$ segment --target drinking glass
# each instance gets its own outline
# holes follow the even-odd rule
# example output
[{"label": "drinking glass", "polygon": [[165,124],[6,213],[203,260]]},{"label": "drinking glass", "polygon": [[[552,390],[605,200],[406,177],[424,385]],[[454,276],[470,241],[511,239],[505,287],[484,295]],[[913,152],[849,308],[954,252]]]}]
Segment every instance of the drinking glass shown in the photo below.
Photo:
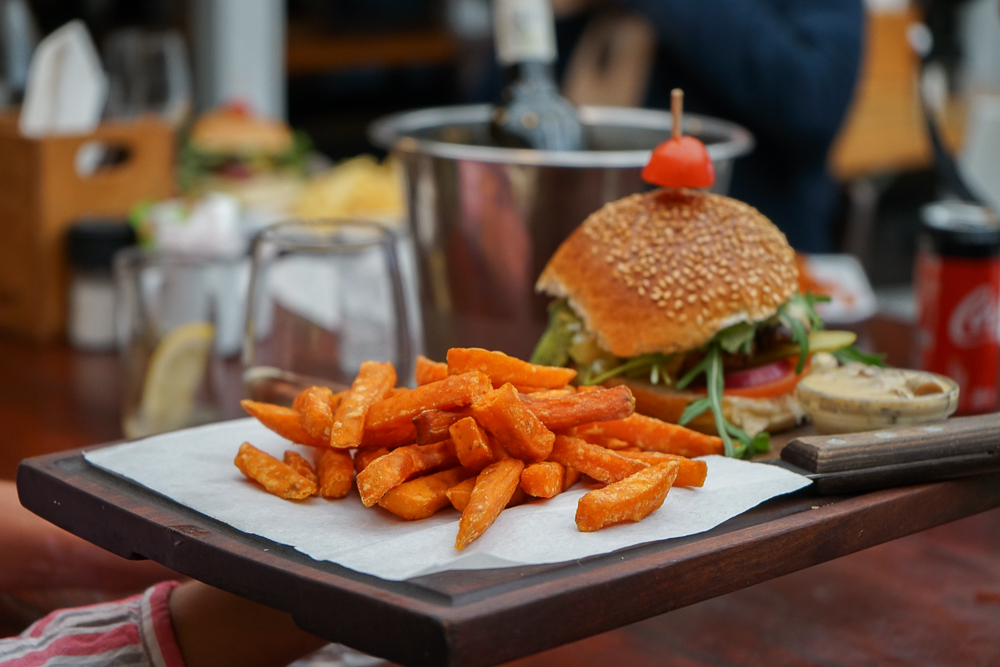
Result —
[{"label": "drinking glass", "polygon": [[374,222],[359,220],[334,220],[330,221],[280,223],[263,231],[253,243],[249,304],[243,350],[244,388],[252,399],[288,405],[304,387],[321,384],[338,389],[350,384],[364,360],[390,361],[395,366],[400,385],[409,382],[412,371],[412,343],[394,235]]},{"label": "drinking glass", "polygon": [[124,381],[123,402],[123,431],[131,439],[241,415],[239,400],[242,396],[240,356],[250,269],[248,257],[222,258],[158,253],[135,247],[118,252],[114,262],[116,285],[116,328]]},{"label": "drinking glass", "polygon": [[105,113],[107,117],[128,119],[151,113],[160,115],[177,127],[186,119],[191,107],[191,87],[185,43],[181,34],[175,31],[150,31],[137,28],[126,28],[112,32],[104,44],[104,62],[108,71],[109,87]]}]

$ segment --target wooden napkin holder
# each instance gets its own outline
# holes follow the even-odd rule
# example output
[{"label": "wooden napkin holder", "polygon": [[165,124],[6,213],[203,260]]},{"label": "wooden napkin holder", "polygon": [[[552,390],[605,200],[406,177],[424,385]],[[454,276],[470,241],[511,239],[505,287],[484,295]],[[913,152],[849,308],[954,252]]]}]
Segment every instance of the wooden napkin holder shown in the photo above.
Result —
[{"label": "wooden napkin holder", "polygon": [[[39,341],[51,340],[65,330],[68,267],[65,255],[65,229],[82,216],[124,216],[138,201],[170,197],[174,192],[175,141],[172,126],[158,119],[103,123],[94,133],[87,135],[28,138],[19,133],[16,114],[0,115],[0,329]],[[82,175],[77,165],[85,162],[88,155],[105,155],[104,164],[87,175]]]}]

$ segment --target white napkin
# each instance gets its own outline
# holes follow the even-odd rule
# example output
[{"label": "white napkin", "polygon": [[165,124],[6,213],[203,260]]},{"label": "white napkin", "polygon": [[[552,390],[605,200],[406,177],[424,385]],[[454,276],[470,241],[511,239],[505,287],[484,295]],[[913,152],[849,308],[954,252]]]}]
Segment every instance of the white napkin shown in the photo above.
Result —
[{"label": "white napkin", "polygon": [[41,41],[31,60],[24,102],[19,120],[19,129],[25,136],[36,137],[51,135],[88,134],[96,129],[102,116],[108,89],[108,80],[87,29],[82,21],[74,20],[59,28]]},{"label": "white napkin", "polygon": [[250,418],[181,431],[85,453],[87,462],[130,479],[185,506],[244,531],[292,547],[314,559],[330,561],[356,571],[395,581],[446,570],[475,569],[572,561],[652,541],[684,536],[706,531],[768,499],[803,488],[811,481],[778,467],[710,456],[707,482],[702,489],[673,488],[662,507],[639,523],[618,525],[591,533],[578,532],[574,520],[577,501],[587,490],[574,488],[550,500],[535,502],[505,510],[483,535],[461,552],[454,549],[459,513],[446,508],[427,520],[407,522],[379,508],[364,508],[356,492],[341,500],[312,499],[302,502],[286,501],[269,494],[244,478],[232,462],[242,441],[246,441],[279,458],[290,447],[308,456],[308,448],[294,447]]}]

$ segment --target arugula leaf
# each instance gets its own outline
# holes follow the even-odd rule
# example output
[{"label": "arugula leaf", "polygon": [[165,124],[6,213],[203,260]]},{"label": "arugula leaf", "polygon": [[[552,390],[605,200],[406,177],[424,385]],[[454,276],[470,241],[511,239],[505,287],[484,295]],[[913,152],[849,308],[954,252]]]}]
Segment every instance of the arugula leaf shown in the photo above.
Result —
[{"label": "arugula leaf", "polygon": [[888,367],[885,361],[886,353],[875,354],[871,354],[863,352],[853,345],[851,345],[832,352],[835,358],[842,364],[853,362],[860,362],[869,365],[884,367]]},{"label": "arugula leaf", "polygon": [[710,408],[713,413],[717,432],[723,441],[725,455],[729,457],[748,458],[756,452],[764,452],[770,449],[769,436],[765,431],[753,437],[731,423],[726,419],[722,407],[722,402],[724,387],[724,378],[721,346],[715,341],[709,346],[703,359],[677,383],[678,388],[683,388],[701,373],[705,373],[706,379],[707,396],[690,403],[682,414],[679,424],[684,425]]},{"label": "arugula leaf", "polygon": [[530,359],[531,363],[549,366],[565,366],[569,360],[568,349],[572,341],[573,332],[568,325],[568,319],[564,313],[569,310],[565,300],[554,301],[548,310],[549,318],[548,326],[537,344]]},{"label": "arugula leaf", "polygon": [[808,293],[804,295],[796,292],[791,299],[779,308],[779,317],[782,322],[791,329],[793,341],[799,345],[800,351],[799,358],[795,370],[797,375],[802,373],[810,353],[809,338],[809,330],[823,330],[823,324],[821,319],[814,309],[815,304],[830,301],[829,297]]},{"label": "arugula leaf", "polygon": [[[679,390],[686,388],[697,376],[704,372],[707,374],[707,370],[710,363],[710,359],[708,353],[701,361],[684,375],[681,379],[677,381],[675,387]],[[711,346],[710,350],[713,348],[717,350],[717,346]]]},{"label": "arugula leaf", "polygon": [[727,427],[728,423],[724,416],[722,405],[722,399],[723,383],[721,355],[718,344],[710,346],[703,361],[698,366],[705,365],[707,391],[715,421],[716,428],[723,441],[725,457],[736,457],[735,449]]},{"label": "arugula leaf", "polygon": [[[583,385],[593,385],[600,384],[609,379],[616,376],[626,374],[634,370],[643,369],[647,367],[657,366],[661,367],[667,363],[673,355],[667,355],[660,353],[649,353],[651,354],[641,355],[630,359],[624,363],[597,376],[588,376],[583,379]],[[651,374],[651,383],[656,384],[652,379]]]},{"label": "arugula leaf", "polygon": [[716,335],[716,339],[724,350],[729,353],[733,353],[742,348],[748,348],[756,334],[757,325],[746,322],[740,322],[725,329]]},{"label": "arugula leaf", "polygon": [[790,302],[795,302],[802,307],[808,320],[811,330],[820,330],[824,328],[824,324],[815,309],[815,305],[819,303],[827,303],[832,300],[829,296],[817,294],[810,292],[803,294],[796,292],[790,300]]},{"label": "arugula leaf", "polygon": [[792,318],[788,318],[785,323],[791,328],[793,341],[800,346],[800,353],[798,361],[796,365],[795,372],[797,375],[803,372],[805,364],[808,359],[810,346],[808,333],[804,326],[799,320]]},{"label": "arugula leaf", "polygon": [[706,396],[688,404],[678,421],[678,425],[685,425],[708,410],[712,407],[711,399]]}]

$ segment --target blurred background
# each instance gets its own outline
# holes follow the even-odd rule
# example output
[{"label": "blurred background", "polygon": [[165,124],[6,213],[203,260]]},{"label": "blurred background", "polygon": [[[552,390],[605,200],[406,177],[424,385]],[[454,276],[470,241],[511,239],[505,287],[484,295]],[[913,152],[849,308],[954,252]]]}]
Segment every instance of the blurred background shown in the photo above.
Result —
[{"label": "blurred background", "polygon": [[[391,229],[397,242],[386,285],[402,282],[408,321],[385,323],[416,352],[455,338],[525,354],[540,329],[545,304],[529,294],[534,275],[561,238],[602,202],[644,187],[637,177],[593,169],[595,179],[569,183],[556,167],[509,166],[510,175],[451,159],[387,156],[401,129],[373,141],[370,124],[397,111],[500,103],[505,80],[494,50],[493,8],[489,0],[129,0],[0,0],[0,359],[6,376],[0,408],[24,427],[0,447],[0,475],[10,477],[25,454],[163,429],[168,426],[239,415],[238,398],[254,389],[244,376],[257,350],[302,345],[310,326],[342,316],[290,306],[294,296],[248,310],[268,322],[243,344],[252,239],[278,220],[360,216]],[[949,197],[1000,207],[1000,11],[995,0],[836,0],[807,8],[750,4],[726,18],[652,1],[559,0],[553,4],[557,58],[550,69],[560,92],[575,105],[665,108],[670,87],[684,85],[694,130],[704,134],[722,177],[715,188],[752,203],[777,222],[803,256],[804,281],[827,287],[840,304],[826,316],[850,326],[876,315],[909,327],[915,316],[912,276],[922,206]],[[636,116],[644,120],[592,121],[648,128],[610,149],[650,149],[670,121]],[[490,252],[453,240],[474,226],[486,239],[506,217],[503,229],[527,229]],[[161,410],[164,403],[193,404],[154,427],[134,431],[136,412]],[[270,372],[317,361],[349,339],[338,333],[301,359],[277,362]],[[307,325],[273,324],[284,339],[263,341],[273,309],[298,313]],[[413,130],[421,138],[475,144],[452,125]],[[204,367],[207,354],[216,365],[182,378],[169,369],[189,358]],[[18,388],[42,382],[49,400],[41,403]],[[164,388],[153,387],[156,356],[167,369]],[[525,233],[532,237],[534,264],[520,260]],[[169,336],[178,324],[210,324]],[[539,189],[564,193],[539,204]],[[306,271],[313,284],[334,279]],[[434,325],[441,311],[457,317]]]},{"label": "blurred background", "polygon": [[[717,189],[754,204],[781,226],[801,255],[804,285],[833,295],[828,321],[860,331],[865,348],[886,351],[893,365],[914,365],[914,262],[925,206],[945,199],[972,202],[988,217],[1000,209],[1000,6],[996,0],[830,0],[824,3],[624,0],[553,0],[557,57],[551,70],[560,93],[574,104],[616,107],[612,116],[580,112],[594,124],[645,129],[608,145],[637,164],[582,173],[532,158],[500,170],[487,159],[444,157],[440,145],[389,154],[400,132],[373,139],[371,123],[401,111],[465,105],[465,121],[413,131],[418,138],[459,145],[474,145],[472,126],[491,123],[488,105],[500,104],[506,76],[495,54],[491,0],[0,0],[0,469],[0,479],[12,480],[21,458],[243,415],[237,401],[246,395],[278,397],[300,377],[347,382],[361,355],[401,360],[420,350],[440,351],[444,340],[527,354],[544,325],[544,303],[530,294],[540,267],[562,237],[600,204],[643,187],[637,171],[651,148],[669,135],[669,114],[629,115],[633,109],[666,109],[670,87],[686,88],[686,132],[703,135],[721,176]],[[321,254],[277,267],[284,238],[253,244],[263,230],[280,221],[347,217],[373,222],[348,234],[326,229]],[[13,597],[0,592],[0,638],[51,608],[98,598],[33,591]]]},{"label": "blurred background", "polygon": [[[414,351],[437,350],[441,331],[428,324],[442,310],[480,319],[442,325],[467,340],[524,353],[539,332],[539,301],[528,303],[533,277],[559,239],[600,203],[645,185],[587,181],[566,186],[523,164],[489,197],[442,204],[452,190],[487,193],[496,174],[444,161],[430,168],[387,154],[398,134],[374,141],[369,126],[386,115],[415,109],[498,103],[506,80],[494,52],[493,9],[489,0],[76,0],[0,0],[0,355],[4,376],[0,409],[24,427],[0,446],[0,475],[11,477],[20,456],[190,423],[200,407],[160,417],[160,427],[134,430],[136,411],[163,410],[161,403],[209,403],[200,420],[238,416],[237,398],[253,389],[239,374],[254,366],[253,351],[315,339],[279,321],[286,309],[311,322],[338,320],[338,313],[294,311],[294,296],[248,310],[285,333],[277,342],[244,337],[252,241],[261,229],[281,220],[362,216],[392,230],[396,247],[385,285],[401,282],[407,319],[385,324]],[[557,57],[551,71],[562,95],[577,105],[665,108],[669,87],[684,85],[694,129],[726,149],[719,189],[755,205],[777,222],[803,256],[804,278],[839,294],[839,310],[827,315],[849,326],[876,316],[910,326],[915,316],[912,277],[922,206],[949,197],[1000,208],[1000,10],[995,0],[832,0],[808,9],[753,3],[728,18],[651,1],[559,0],[553,3]],[[435,237],[480,224],[510,214],[534,237],[534,266],[515,257],[524,238],[500,242],[500,264],[477,248],[440,250]],[[192,357],[202,367],[207,354],[218,366],[154,386],[157,356],[168,370]],[[523,215],[522,184],[569,193]],[[650,116],[654,133],[610,149],[650,149],[667,126]],[[414,131],[424,139],[476,143],[453,128]],[[540,245],[538,230],[560,215],[566,227]],[[338,334],[309,354],[341,349],[347,339]],[[24,384],[45,388],[46,402],[20,390]],[[504,338],[512,321],[528,342]],[[503,287],[488,284],[491,270],[505,274]],[[210,323],[169,336],[179,323]],[[165,255],[191,260],[164,268]],[[333,280],[332,273],[309,274],[307,281]],[[138,243],[139,256],[118,253]],[[726,122],[715,128],[701,113]]]}]

